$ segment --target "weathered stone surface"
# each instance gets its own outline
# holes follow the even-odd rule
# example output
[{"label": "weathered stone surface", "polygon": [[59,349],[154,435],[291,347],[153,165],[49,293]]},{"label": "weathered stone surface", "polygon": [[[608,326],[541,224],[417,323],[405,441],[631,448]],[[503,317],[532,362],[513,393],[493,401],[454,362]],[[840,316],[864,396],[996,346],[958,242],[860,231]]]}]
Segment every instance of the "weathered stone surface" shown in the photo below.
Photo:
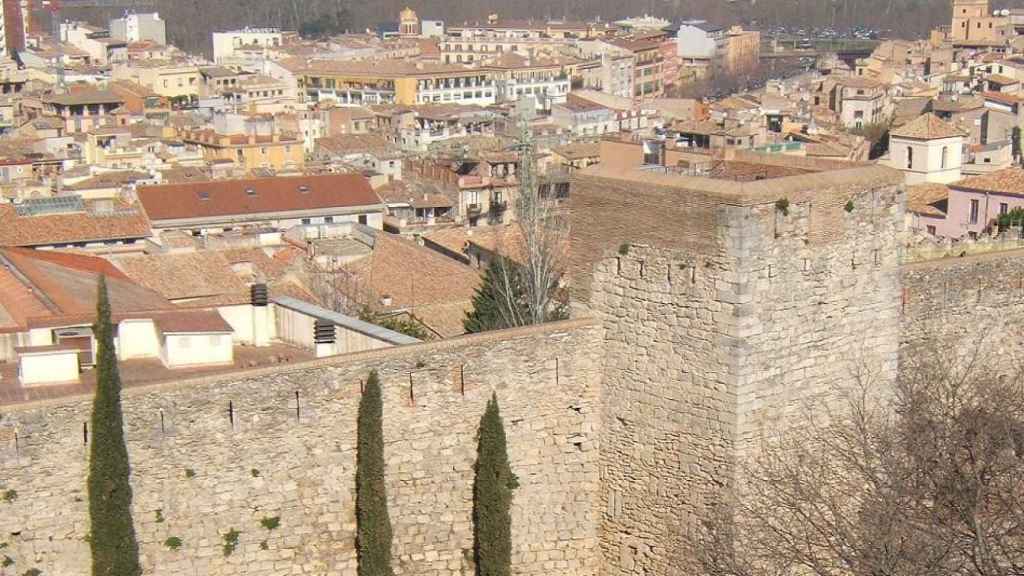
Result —
[{"label": "weathered stone surface", "polygon": [[[692,531],[734,481],[734,460],[756,446],[764,431],[802,420],[807,399],[828,398],[868,371],[881,382],[891,382],[896,373],[900,310],[899,239],[903,229],[902,187],[885,182],[871,186],[855,183],[790,192],[788,215],[777,209],[774,201],[719,201],[716,209],[707,209],[705,195],[676,190],[677,205],[656,207],[668,213],[635,222],[638,237],[655,241],[654,246],[632,244],[611,252],[594,269],[585,293],[590,313],[598,315],[606,329],[603,415],[604,428],[601,432],[603,517],[601,537],[606,575],[644,574],[663,576],[687,572]],[[620,183],[589,181],[575,217],[578,226],[587,220],[594,198],[617,198],[624,203],[644,201],[646,196],[627,196]],[[693,225],[706,235],[694,239],[693,230],[681,231],[678,241],[664,241],[675,213],[681,226]],[[649,215],[650,208],[624,214]],[[859,208],[844,210],[849,199]],[[697,210],[693,220],[683,212]]]},{"label": "weathered stone surface", "polygon": [[[385,431],[389,500],[395,535],[393,550],[397,574],[435,575],[472,574],[471,497],[476,428],[492,390],[498,394],[507,430],[511,462],[520,482],[513,509],[514,560],[519,574],[598,574],[598,452],[601,329],[591,323],[574,321],[535,329],[362,354],[231,377],[128,390],[123,398],[135,493],[134,513],[146,574],[259,575],[302,574],[355,574],[354,531],[354,434],[360,383],[372,368],[380,372],[385,393]],[[89,418],[90,398],[78,398],[7,409],[0,420],[0,490],[16,490],[17,498],[0,504],[0,539],[18,574],[35,566],[45,574],[84,575],[89,571],[85,483],[87,453],[82,426]],[[233,528],[241,532],[238,549],[225,558],[222,535]],[[280,526],[272,531],[261,527],[261,518],[280,516]],[[184,541],[181,550],[171,551],[163,544],[172,535]]]}]

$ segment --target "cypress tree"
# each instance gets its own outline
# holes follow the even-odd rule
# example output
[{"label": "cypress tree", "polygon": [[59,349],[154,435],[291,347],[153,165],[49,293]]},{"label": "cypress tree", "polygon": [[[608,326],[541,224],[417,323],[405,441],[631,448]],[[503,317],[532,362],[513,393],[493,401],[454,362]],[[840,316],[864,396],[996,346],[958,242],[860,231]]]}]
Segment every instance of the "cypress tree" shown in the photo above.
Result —
[{"label": "cypress tree", "polygon": [[480,423],[478,438],[478,448],[474,486],[474,551],[477,576],[509,576],[511,571],[511,520],[510,509],[514,490],[518,485],[517,478],[512,472],[508,457],[505,433],[496,395],[492,395]]},{"label": "cypress tree", "polygon": [[99,279],[97,303],[97,319],[93,329],[97,343],[96,386],[91,417],[91,436],[88,484],[90,523],[90,541],[93,576],[137,576],[141,574],[138,547],[132,519],[132,491],[130,483],[130,468],[124,434],[121,401],[121,387],[114,344],[110,307],[105,278],[102,274]]},{"label": "cypress tree", "polygon": [[357,428],[356,481],[357,546],[358,576],[392,576],[391,557],[392,531],[388,514],[385,481],[384,445],[382,423],[382,391],[376,371],[371,371],[359,404]]}]

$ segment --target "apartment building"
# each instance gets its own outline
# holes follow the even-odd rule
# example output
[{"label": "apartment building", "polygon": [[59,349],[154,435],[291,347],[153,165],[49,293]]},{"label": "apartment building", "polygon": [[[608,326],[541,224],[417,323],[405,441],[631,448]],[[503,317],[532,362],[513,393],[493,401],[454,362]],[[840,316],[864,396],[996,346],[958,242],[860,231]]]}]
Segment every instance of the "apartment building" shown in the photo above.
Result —
[{"label": "apartment building", "polygon": [[564,102],[571,87],[567,64],[576,64],[576,62],[563,59],[540,57],[531,58],[516,54],[505,54],[489,65],[494,71],[494,76],[499,101],[516,101],[525,96],[535,98],[537,109],[549,110],[552,103]]},{"label": "apartment building", "polygon": [[410,105],[430,103],[458,103],[485,106],[494,104],[497,100],[497,92],[493,69],[405,60],[358,61],[318,60],[320,61],[292,63],[300,89],[313,100],[334,100],[341,104],[367,105],[372,104],[391,104]]},{"label": "apartment building", "polygon": [[221,63],[237,56],[244,51],[263,50],[280,47],[283,42],[283,35],[280,29],[273,28],[246,28],[238,30],[221,32],[214,32],[212,36],[214,62]]},{"label": "apartment building", "polygon": [[132,43],[148,41],[160,45],[166,45],[166,22],[160,18],[159,13],[136,13],[134,14],[126,14],[122,17],[110,20],[109,27],[112,38]]},{"label": "apartment building", "polygon": [[240,168],[249,171],[264,168],[279,170],[300,168],[304,165],[305,159],[303,139],[296,134],[280,130],[273,118],[232,114],[215,114],[212,128],[185,130],[179,135],[184,142],[198,146],[201,150],[204,159],[208,161],[230,161]]}]

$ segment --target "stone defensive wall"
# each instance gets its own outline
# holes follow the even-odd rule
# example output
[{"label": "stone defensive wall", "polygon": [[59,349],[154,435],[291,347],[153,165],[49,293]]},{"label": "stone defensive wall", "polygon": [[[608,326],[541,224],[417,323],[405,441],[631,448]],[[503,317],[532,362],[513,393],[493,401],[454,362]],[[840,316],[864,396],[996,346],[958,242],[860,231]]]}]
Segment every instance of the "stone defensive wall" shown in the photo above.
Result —
[{"label": "stone defensive wall", "polygon": [[974,350],[1003,355],[1003,360],[1009,362],[1012,354],[1019,361],[1022,350],[1021,334],[1024,323],[1024,250],[1018,249],[910,263],[901,268],[901,343],[908,352],[916,345],[961,346],[967,351]]},{"label": "stone defensive wall", "polygon": [[898,353],[899,307],[899,238],[903,228],[902,175],[886,168],[866,167],[748,182],[696,178],[655,172],[603,169],[602,165],[574,176],[571,204],[574,296],[605,325],[604,387],[606,398],[601,443],[604,466],[602,538],[607,575],[687,573],[688,537],[733,482],[735,458],[755,446],[762,433],[793,419],[809,400],[826,399],[866,371],[883,380],[895,378]]},{"label": "stone defensive wall", "polygon": [[[355,575],[354,506],[355,426],[361,387],[371,369],[379,370],[383,384],[387,480],[396,574],[418,576],[472,574],[472,485],[477,427],[491,393],[497,393],[505,423],[512,467],[519,479],[513,510],[513,560],[518,575],[597,574],[599,570],[599,449],[602,328],[592,321],[574,320],[542,326],[349,355],[289,366],[125,390],[123,401],[134,492],[134,517],[146,575]],[[0,559],[9,558],[0,573],[21,574],[35,567],[45,575],[73,576],[90,574],[86,479],[91,397],[70,398],[4,407],[0,419]],[[239,531],[237,549],[225,556],[225,533]],[[260,521],[276,517],[280,525],[269,530]],[[182,540],[178,551],[164,544],[172,537]]]}]

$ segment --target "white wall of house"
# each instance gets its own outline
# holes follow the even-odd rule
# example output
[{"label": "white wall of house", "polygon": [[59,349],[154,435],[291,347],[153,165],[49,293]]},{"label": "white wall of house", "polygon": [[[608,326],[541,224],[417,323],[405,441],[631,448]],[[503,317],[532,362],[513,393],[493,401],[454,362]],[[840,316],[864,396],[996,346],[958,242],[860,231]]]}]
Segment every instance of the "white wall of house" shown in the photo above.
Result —
[{"label": "white wall of house", "polygon": [[79,378],[79,364],[77,351],[71,350],[61,350],[35,353],[26,352],[20,353],[19,364],[19,379],[22,385],[26,387],[53,384],[76,382]]},{"label": "white wall of house", "polygon": [[52,329],[48,328],[34,328],[29,330],[29,337],[28,346],[48,346],[54,344],[53,333]]},{"label": "white wall of house", "polygon": [[254,340],[254,313],[252,304],[243,304],[245,305],[222,306],[217,309],[222,318],[232,327],[234,341],[238,343],[252,344]]},{"label": "white wall of house", "polygon": [[228,332],[222,333],[184,333],[164,334],[161,350],[161,358],[167,367],[171,368],[206,365],[229,364],[233,362],[233,346],[232,335]]},{"label": "white wall of house", "polygon": [[119,323],[118,330],[118,344],[119,360],[126,360],[136,358],[150,358],[160,356],[160,344],[157,329],[151,319],[128,319]]},{"label": "white wall of house", "polygon": [[889,146],[891,166],[904,172],[907,184],[934,183],[947,184],[961,180],[963,137],[958,137],[930,140],[917,140],[892,137]]}]

